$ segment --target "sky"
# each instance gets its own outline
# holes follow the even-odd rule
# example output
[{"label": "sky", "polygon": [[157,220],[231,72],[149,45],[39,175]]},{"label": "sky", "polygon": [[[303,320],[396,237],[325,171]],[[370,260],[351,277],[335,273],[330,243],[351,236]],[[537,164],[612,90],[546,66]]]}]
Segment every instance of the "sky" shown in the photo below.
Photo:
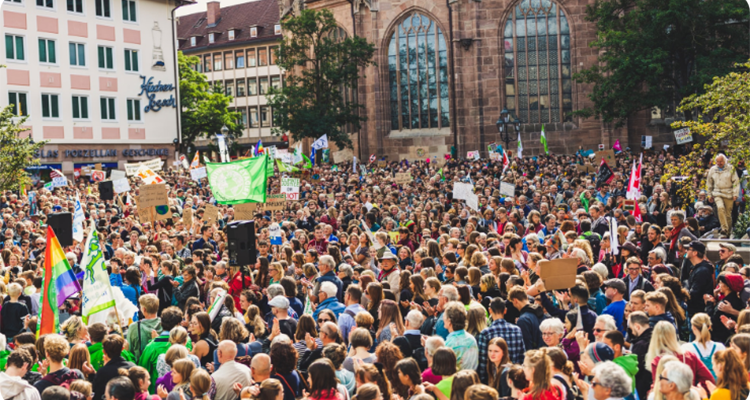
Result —
[{"label": "sky", "polygon": [[[197,3],[189,6],[184,6],[179,8],[176,12],[176,16],[182,16],[196,13],[206,11],[206,5],[209,0],[197,0]],[[220,0],[221,8],[233,5],[249,2],[248,0]],[[252,1],[257,1],[255,0],[249,0]]]}]

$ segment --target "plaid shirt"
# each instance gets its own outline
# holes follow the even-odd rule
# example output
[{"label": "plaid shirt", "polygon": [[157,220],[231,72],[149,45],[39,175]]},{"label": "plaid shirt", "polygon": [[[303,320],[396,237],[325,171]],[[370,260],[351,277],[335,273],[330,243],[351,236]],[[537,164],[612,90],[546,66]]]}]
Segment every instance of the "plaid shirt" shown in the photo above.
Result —
[{"label": "plaid shirt", "polygon": [[510,362],[514,364],[522,364],[524,359],[525,347],[521,330],[519,327],[508,322],[503,319],[494,320],[491,326],[480,332],[477,338],[479,353],[479,360],[478,371],[481,382],[487,384],[488,380],[487,366],[488,358],[488,344],[494,338],[501,337],[507,342]]}]

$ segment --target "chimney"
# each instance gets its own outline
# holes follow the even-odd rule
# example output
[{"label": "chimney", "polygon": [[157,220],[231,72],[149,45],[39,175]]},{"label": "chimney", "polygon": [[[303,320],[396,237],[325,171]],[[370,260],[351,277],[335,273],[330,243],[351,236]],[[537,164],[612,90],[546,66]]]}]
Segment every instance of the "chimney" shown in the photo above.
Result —
[{"label": "chimney", "polygon": [[207,26],[211,27],[216,25],[220,18],[221,11],[220,10],[220,1],[211,1],[207,3]]}]

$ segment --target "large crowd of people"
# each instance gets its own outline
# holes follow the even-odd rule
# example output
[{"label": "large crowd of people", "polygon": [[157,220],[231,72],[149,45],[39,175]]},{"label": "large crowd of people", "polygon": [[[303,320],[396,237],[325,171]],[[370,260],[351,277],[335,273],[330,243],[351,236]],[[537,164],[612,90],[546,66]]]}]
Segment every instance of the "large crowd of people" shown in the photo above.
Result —
[{"label": "large crowd of people", "polygon": [[[610,182],[597,181],[590,159],[580,154],[517,159],[505,170],[501,161],[452,159],[366,164],[364,172],[350,164],[320,165],[302,175],[299,199],[272,210],[255,209],[255,265],[231,266],[226,226],[234,220],[234,207],[216,203],[207,180],[193,181],[188,170],[157,170],[167,183],[172,219],[145,223],[125,195],[103,202],[87,176],[52,191],[37,186],[26,195],[8,191],[0,196],[0,293],[0,394],[4,400],[231,400],[242,399],[281,400],[478,400],[511,399],[534,400],[680,399],[745,400],[749,396],[750,346],[750,269],[731,241],[720,242],[719,261],[709,261],[703,235],[714,230],[720,238],[729,236],[738,213],[744,212],[742,175],[722,154],[714,158],[703,188],[696,181],[663,179],[666,165],[676,160],[666,152],[644,154],[636,213],[627,193],[632,165],[639,155],[618,153]],[[86,232],[98,232],[111,282],[138,311],[130,315],[110,314],[106,322],[84,323],[79,295],[68,298],[59,311],[59,332],[37,336],[48,218],[51,213],[73,212],[77,195],[84,208]],[[547,290],[541,265],[559,259],[575,260],[578,275],[570,288]],[[456,182],[473,184],[477,205],[453,197]],[[63,249],[74,272],[81,272],[82,242]],[[280,193],[280,172],[269,179],[269,194]],[[208,204],[219,207],[218,219],[204,218]],[[396,173],[410,173],[412,182],[396,184]],[[130,177],[134,196],[144,183]],[[191,208],[193,223],[182,217]]]}]

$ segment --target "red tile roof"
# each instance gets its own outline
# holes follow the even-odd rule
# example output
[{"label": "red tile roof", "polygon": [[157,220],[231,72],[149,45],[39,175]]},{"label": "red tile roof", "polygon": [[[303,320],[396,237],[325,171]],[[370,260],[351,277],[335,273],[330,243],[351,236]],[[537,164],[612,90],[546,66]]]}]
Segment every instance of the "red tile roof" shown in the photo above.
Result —
[{"label": "red tile roof", "polygon": [[[208,27],[207,16],[207,11],[201,12],[180,17],[177,24],[177,36],[179,40],[179,49],[190,52],[194,50],[202,50],[225,47],[232,45],[266,41],[273,39],[280,40],[283,36],[274,34],[274,26],[279,24],[279,8],[277,0],[258,0],[221,8],[220,17],[215,26]],[[250,38],[250,29],[253,25],[258,27],[257,37]],[[229,40],[227,31],[235,29],[235,40]],[[214,43],[209,44],[208,33],[215,33],[215,39]],[[190,46],[190,37],[196,37],[196,46]]]}]

